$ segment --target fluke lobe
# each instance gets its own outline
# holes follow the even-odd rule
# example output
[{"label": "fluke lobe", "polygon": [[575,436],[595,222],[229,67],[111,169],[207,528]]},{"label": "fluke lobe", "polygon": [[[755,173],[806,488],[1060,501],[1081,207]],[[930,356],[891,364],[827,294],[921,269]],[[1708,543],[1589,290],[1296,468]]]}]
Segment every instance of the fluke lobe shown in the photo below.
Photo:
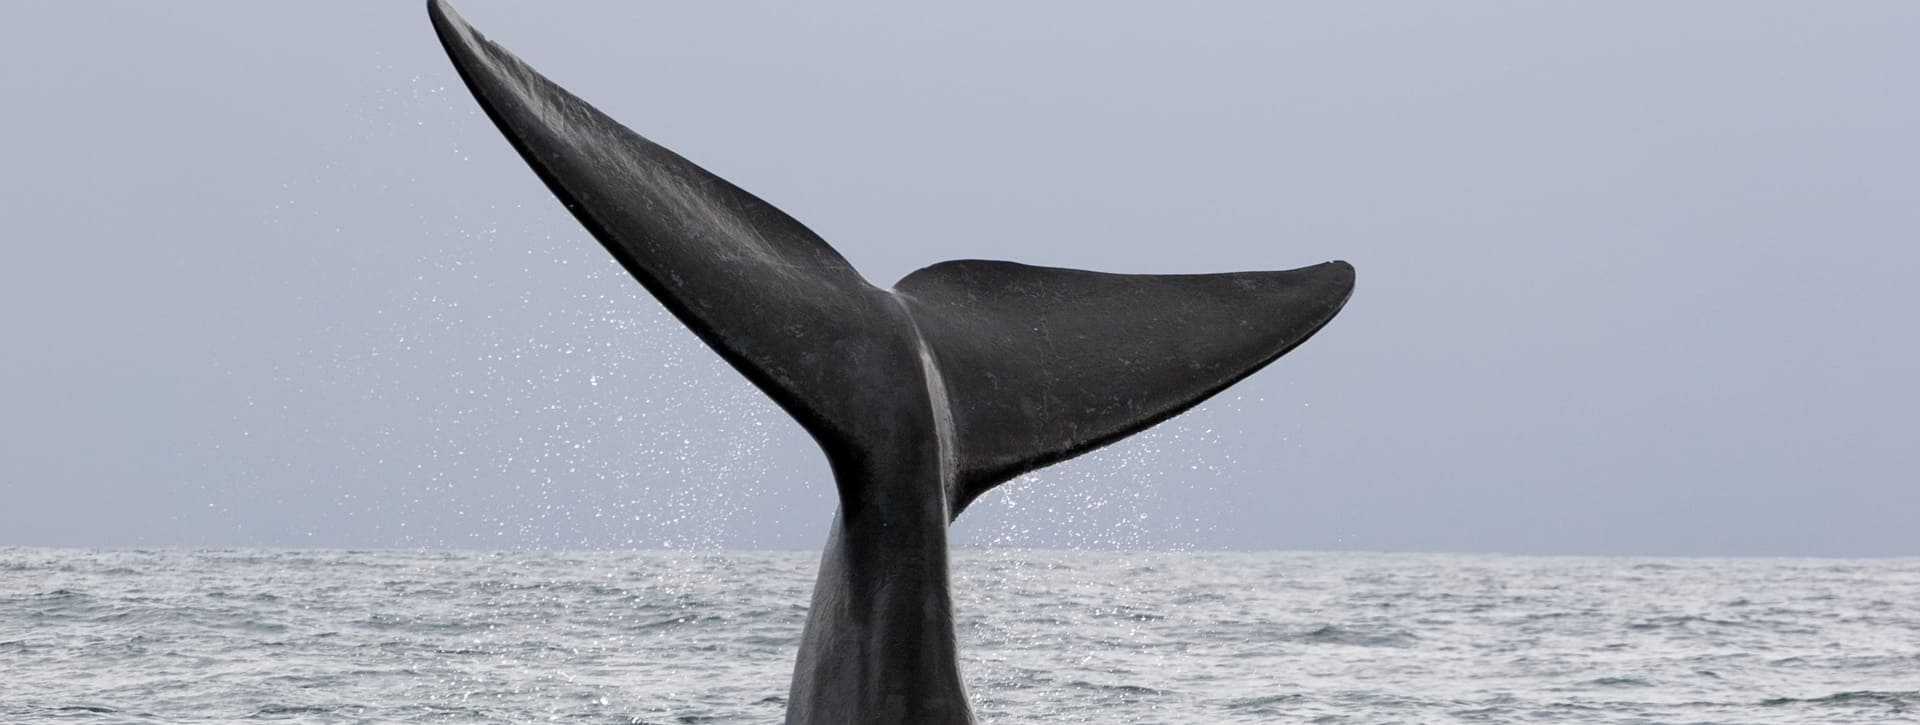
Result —
[{"label": "fluke lobe", "polygon": [[1337,313],[1353,290],[1354,268],[1340,261],[1293,270],[1196,275],[1123,275],[978,260],[947,261],[915,271],[887,291],[871,285],[817,235],[773,206],[624,127],[480,35],[441,0],[429,0],[429,16],[454,65],[489,117],[547,186],[608,251],[675,316],[800,423],[822,447],[832,467],[840,503],[822,560],[791,686],[786,721],[796,725],[929,725],[973,722],[957,660],[948,569],[948,524],[978,496],[1016,475],[1092,450],[1178,414],[1269,363],[1310,337]]}]

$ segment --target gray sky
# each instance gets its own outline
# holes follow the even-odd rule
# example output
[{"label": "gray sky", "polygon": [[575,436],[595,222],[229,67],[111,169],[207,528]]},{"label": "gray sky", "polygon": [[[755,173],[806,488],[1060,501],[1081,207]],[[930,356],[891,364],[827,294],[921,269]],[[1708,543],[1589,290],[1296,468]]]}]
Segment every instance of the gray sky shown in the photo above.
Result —
[{"label": "gray sky", "polygon": [[[943,258],[995,258],[1129,273],[1288,268],[1340,257],[1359,266],[1359,288],[1344,314],[1310,343],[1200,409],[1129,441],[1002,488],[961,519],[960,541],[1017,545],[1771,555],[1920,555],[1920,346],[1912,317],[1920,307],[1920,3],[1287,4],[1009,3],[964,6],[729,4],[517,5],[469,0],[458,6],[481,29],[613,116],[783,208],[819,232],[879,284]],[[1,266],[0,545],[547,546],[817,546],[833,507],[825,463],[801,431],[666,316],[555,204],[461,89],[417,2],[335,3],[17,3],[0,27],[0,209],[8,254]]]}]

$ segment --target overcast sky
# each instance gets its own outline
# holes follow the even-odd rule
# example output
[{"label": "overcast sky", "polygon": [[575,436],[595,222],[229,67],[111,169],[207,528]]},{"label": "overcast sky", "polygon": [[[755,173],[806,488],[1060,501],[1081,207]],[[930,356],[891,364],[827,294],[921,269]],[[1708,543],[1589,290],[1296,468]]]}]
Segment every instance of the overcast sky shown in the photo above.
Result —
[{"label": "overcast sky", "polygon": [[[1920,555],[1920,284],[1920,3],[1146,3],[533,5],[467,0],[458,7],[483,31],[616,118],[792,213],[883,286],[932,261],[972,257],[1139,273],[1291,268],[1338,257],[1359,267],[1359,288],[1344,313],[1312,341],[1210,403],[1132,440],[998,489],[959,522],[959,541],[972,545],[1779,555]],[[817,547],[834,506],[825,461],[797,427],[673,321],[549,197],[460,86],[417,3],[15,3],[0,26],[0,331],[0,545]]]}]

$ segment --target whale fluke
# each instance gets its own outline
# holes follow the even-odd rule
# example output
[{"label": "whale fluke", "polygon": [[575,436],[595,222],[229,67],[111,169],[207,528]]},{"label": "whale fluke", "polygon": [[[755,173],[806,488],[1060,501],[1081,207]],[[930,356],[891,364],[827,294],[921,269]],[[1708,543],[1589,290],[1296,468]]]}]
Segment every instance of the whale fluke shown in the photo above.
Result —
[{"label": "whale fluke", "polygon": [[1301,344],[1335,316],[1352,291],[1354,268],[1341,261],[1284,271],[1191,275],[1126,275],[978,260],[942,262],[914,272],[887,291],[871,285],[820,237],[778,209],[619,124],[480,35],[440,0],[428,0],[430,18],[456,69],[489,117],[547,186],[607,250],[676,317],[800,423],[826,452],[840,497],[788,699],[788,723],[971,723],[956,659],[947,576],[947,524],[983,492],[1017,475],[1105,445],[1190,408]]},{"label": "whale fluke", "polygon": [[955,513],[993,486],[1022,473],[1102,446],[1188,409],[1301,344],[1333,318],[1352,290],[1353,267],[1337,261],[1292,271],[1189,275],[1124,275],[972,260],[940,263],[912,273],[895,287],[908,301],[921,332],[940,363],[957,434],[960,488]]}]

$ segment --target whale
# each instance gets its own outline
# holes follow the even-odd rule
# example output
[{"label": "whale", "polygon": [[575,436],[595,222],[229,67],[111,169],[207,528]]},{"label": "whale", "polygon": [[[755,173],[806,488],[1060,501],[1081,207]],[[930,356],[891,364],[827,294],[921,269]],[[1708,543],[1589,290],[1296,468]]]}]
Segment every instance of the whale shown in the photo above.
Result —
[{"label": "whale", "polygon": [[941,725],[974,722],[960,667],[950,580],[949,525],[982,495],[1018,475],[1094,450],[1188,410],[1299,346],[1332,320],[1354,290],[1355,269],[1339,260],[1289,270],[1165,275],[1118,274],[986,260],[943,261],[912,272],[886,290],[870,283],[818,235],[772,205],[629,129],[553,82],[471,27],[443,0],[428,0],[430,22],[460,77],[488,118],[567,210],[665,308],[816,440],[828,462],[839,500],[819,565],[786,703],[789,725]]}]

